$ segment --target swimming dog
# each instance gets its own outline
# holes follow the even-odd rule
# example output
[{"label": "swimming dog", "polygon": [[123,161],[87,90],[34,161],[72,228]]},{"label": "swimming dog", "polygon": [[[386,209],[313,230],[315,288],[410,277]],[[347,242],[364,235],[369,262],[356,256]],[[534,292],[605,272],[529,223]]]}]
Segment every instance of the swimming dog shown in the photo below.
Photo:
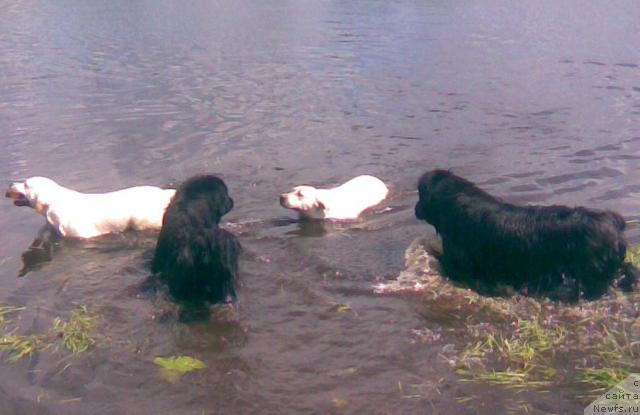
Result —
[{"label": "swimming dog", "polygon": [[632,265],[625,263],[626,243],[624,236],[625,220],[615,212],[577,207],[555,206],[519,206],[505,202],[490,195],[472,183],[445,170],[433,170],[424,174],[418,183],[419,200],[415,206],[416,217],[433,225],[442,240],[442,253],[439,259],[445,275],[474,286],[480,283],[488,287],[509,285],[517,289],[524,288],[528,293],[543,294],[571,301],[577,300],[582,294],[588,301],[604,294],[615,279],[624,275],[620,287],[630,288],[637,278],[638,272]]},{"label": "swimming dog", "polygon": [[106,193],[82,193],[67,188],[46,177],[31,177],[24,181],[12,183],[6,193],[6,197],[13,199],[16,206],[29,206],[45,217],[47,221],[61,237],[82,238],[90,238],[109,233],[120,232],[129,229],[141,230],[146,229],[160,229],[165,210],[176,190],[164,189],[153,186],[139,186]]},{"label": "swimming dog", "polygon": [[378,204],[385,199],[388,193],[388,188],[381,180],[376,177],[368,175],[361,175],[350,180],[340,186],[328,189],[320,189],[310,186],[296,186],[290,192],[280,195],[280,203],[283,207],[297,211],[302,219],[324,219],[347,220],[357,219],[363,211]]},{"label": "swimming dog", "polygon": [[218,226],[222,217],[233,208],[233,200],[228,194],[226,184],[219,178],[213,175],[202,175],[190,178],[178,188],[173,199],[166,210],[152,261],[152,272],[159,275],[160,279],[167,282],[172,296],[181,303],[196,306],[232,301],[236,299],[235,287],[238,274],[238,258],[241,248],[235,236]]}]

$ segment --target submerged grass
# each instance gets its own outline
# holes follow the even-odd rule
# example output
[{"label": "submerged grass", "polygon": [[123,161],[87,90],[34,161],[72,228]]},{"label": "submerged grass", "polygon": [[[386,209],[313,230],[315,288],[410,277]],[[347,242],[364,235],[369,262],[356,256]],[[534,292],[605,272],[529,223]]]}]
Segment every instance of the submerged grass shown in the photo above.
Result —
[{"label": "submerged grass", "polygon": [[577,380],[587,385],[592,391],[597,392],[607,390],[615,386],[627,378],[632,373],[626,369],[620,368],[586,368],[581,370],[577,377]]},{"label": "submerged grass", "polygon": [[16,307],[5,305],[1,306],[0,307],[0,326],[4,325],[4,324],[6,320],[5,315],[25,310],[27,308],[23,307]]},{"label": "submerged grass", "polygon": [[[528,386],[548,384],[558,374],[555,368],[549,366],[549,358],[554,348],[562,343],[566,335],[565,329],[561,327],[548,328],[544,326],[542,321],[538,318],[533,320],[518,319],[515,332],[509,336],[489,334],[485,338],[466,349],[459,361],[458,373],[463,375],[469,379],[513,386]],[[471,363],[475,359],[493,360],[503,370],[489,369],[483,364],[473,369]]]},{"label": "submerged grass", "polygon": [[599,321],[599,316],[578,321],[569,331],[565,322],[552,324],[540,318],[529,320],[518,320],[515,331],[511,334],[488,334],[476,343],[466,348],[458,361],[459,367],[458,373],[462,375],[468,380],[504,385],[510,387],[537,388],[547,388],[553,384],[579,384],[588,391],[588,395],[593,396],[618,384],[631,374],[640,371],[639,359],[640,343],[630,341],[628,331],[624,328],[615,331],[610,327],[611,321]]},{"label": "submerged grass", "polygon": [[88,311],[87,306],[82,306],[73,310],[68,320],[63,320],[59,317],[54,319],[52,327],[44,333],[38,334],[23,335],[17,334],[18,328],[4,317],[10,313],[15,313],[25,310],[25,307],[0,306],[0,317],[0,353],[6,353],[6,360],[11,363],[15,363],[45,349],[61,340],[64,347],[75,355],[85,352],[95,341],[91,335],[97,325],[98,317]]},{"label": "submerged grass", "polygon": [[62,340],[63,344],[68,350],[77,355],[86,351],[91,346],[95,344],[95,340],[91,337],[91,332],[96,328],[97,317],[89,313],[86,306],[82,306],[72,311],[68,321],[64,321],[59,318],[54,319],[53,329]]},{"label": "submerged grass", "polygon": [[640,342],[630,340],[629,327],[621,326],[615,329],[611,326],[618,322],[603,318],[598,310],[589,310],[594,314],[575,322],[545,320],[540,317],[528,320],[520,319],[500,332],[481,335],[478,341],[466,347],[456,361],[457,372],[467,380],[503,385],[510,387],[535,388],[543,388],[560,383],[576,383],[587,389],[590,395],[609,389],[634,372],[640,372]]},{"label": "submerged grass", "polygon": [[24,358],[31,356],[43,346],[43,336],[30,335],[26,336],[11,334],[0,336],[0,352],[7,353],[6,362],[15,363]]},{"label": "submerged grass", "polygon": [[[589,399],[617,384],[631,374],[640,372],[640,321],[638,310],[640,300],[639,289],[629,294],[612,290],[610,295],[596,301],[569,304],[517,295],[505,297],[486,297],[466,288],[457,286],[433,271],[432,261],[423,249],[413,247],[407,250],[407,273],[418,277],[425,296],[425,318],[440,325],[443,331],[460,331],[463,335],[463,343],[453,347],[445,346],[440,356],[467,382],[479,382],[531,390],[547,391],[553,386],[577,388],[580,398]],[[626,261],[640,268],[640,245],[627,249]]]}]

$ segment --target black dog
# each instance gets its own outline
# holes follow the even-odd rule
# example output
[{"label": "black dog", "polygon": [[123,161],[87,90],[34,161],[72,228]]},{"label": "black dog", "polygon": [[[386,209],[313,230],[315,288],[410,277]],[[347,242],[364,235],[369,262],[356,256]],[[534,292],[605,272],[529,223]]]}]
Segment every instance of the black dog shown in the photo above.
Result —
[{"label": "black dog", "polygon": [[233,201],[224,182],[218,177],[211,175],[203,175],[190,178],[178,188],[163,217],[163,224],[157,243],[152,264],[152,272],[159,274],[161,279],[167,282],[172,296],[177,300],[186,304],[197,305],[212,304],[236,299],[235,287],[238,271],[238,256],[241,248],[234,235],[218,227],[221,217],[232,209]]},{"label": "black dog", "polygon": [[624,262],[627,245],[623,235],[625,221],[619,214],[609,211],[593,210],[581,207],[572,208],[564,206],[516,206],[493,197],[470,182],[445,170],[434,170],[423,174],[418,185],[420,201],[415,206],[415,216],[433,225],[442,240],[442,253],[439,258],[443,272],[453,279],[464,282],[481,291],[485,288],[491,289],[506,285],[534,294],[543,294],[554,298],[576,301],[582,292],[586,299],[594,299],[605,293],[613,280],[624,274],[620,287],[630,289],[637,278],[637,270],[631,265]]}]

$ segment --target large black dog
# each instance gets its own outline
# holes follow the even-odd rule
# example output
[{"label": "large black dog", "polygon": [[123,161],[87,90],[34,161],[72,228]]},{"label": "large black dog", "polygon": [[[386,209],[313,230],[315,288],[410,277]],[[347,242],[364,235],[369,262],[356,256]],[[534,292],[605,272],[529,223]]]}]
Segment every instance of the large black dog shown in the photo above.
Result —
[{"label": "large black dog", "polygon": [[193,305],[203,305],[223,302],[236,299],[235,287],[238,271],[238,256],[241,248],[234,235],[218,227],[221,217],[232,209],[233,201],[224,182],[218,177],[211,175],[201,175],[189,179],[178,188],[163,217],[163,223],[157,243],[152,264],[152,272],[159,274],[160,278],[167,282],[172,296],[178,301]]},{"label": "large black dog", "polygon": [[433,225],[442,240],[442,252],[439,258],[444,274],[455,280],[461,281],[480,291],[486,289],[490,292],[502,285],[525,290],[530,294],[546,295],[552,298],[573,301],[579,299],[581,294],[587,299],[594,299],[604,294],[615,279],[624,275],[619,286],[630,289],[638,276],[636,268],[624,262],[627,245],[623,233],[625,221],[618,213],[594,210],[581,207],[551,206],[518,206],[501,201],[478,188],[472,183],[445,170],[434,170],[423,174],[418,185],[420,201],[415,206],[415,216]]}]

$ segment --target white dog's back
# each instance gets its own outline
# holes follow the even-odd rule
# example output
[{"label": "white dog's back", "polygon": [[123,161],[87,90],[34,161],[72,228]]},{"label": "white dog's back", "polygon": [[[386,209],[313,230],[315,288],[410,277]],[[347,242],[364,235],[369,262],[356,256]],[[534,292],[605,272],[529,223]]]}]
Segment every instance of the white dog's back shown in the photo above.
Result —
[{"label": "white dog's back", "polygon": [[[117,191],[101,194],[86,194],[78,193],[79,197],[73,201],[78,205],[65,204],[63,223],[63,227],[76,236],[87,238],[108,233],[119,232],[128,229],[142,230],[147,229],[161,229],[162,221],[165,210],[175,192],[175,189],[163,189],[152,186],[138,186]],[[55,209],[60,212],[63,209]]]}]

